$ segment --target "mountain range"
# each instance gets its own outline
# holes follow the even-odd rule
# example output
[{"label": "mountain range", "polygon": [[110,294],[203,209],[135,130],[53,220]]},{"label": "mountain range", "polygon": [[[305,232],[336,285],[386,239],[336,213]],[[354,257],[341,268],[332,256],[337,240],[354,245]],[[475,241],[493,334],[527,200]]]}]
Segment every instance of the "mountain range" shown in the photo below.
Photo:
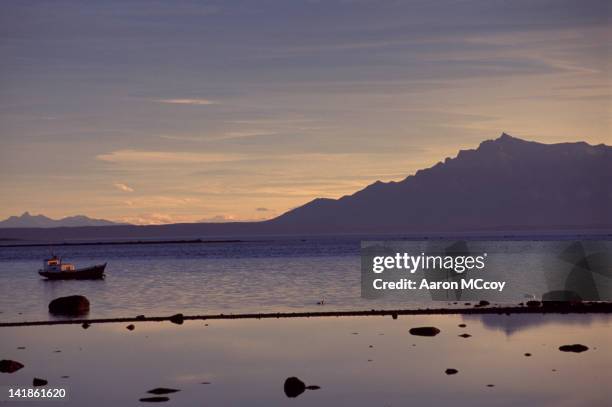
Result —
[{"label": "mountain range", "polygon": [[600,233],[612,233],[612,147],[603,144],[592,145],[582,142],[547,144],[524,140],[503,134],[496,139],[484,141],[475,149],[459,151],[456,157],[446,159],[429,168],[420,170],[398,182],[376,182],[353,194],[336,199],[319,198],[268,221],[257,222],[201,223],[142,226],[127,225],[102,227],[68,228],[46,232],[39,229],[0,229],[0,238],[14,238],[36,240],[61,239],[163,238],[269,234],[397,233],[406,234],[427,234],[495,232],[511,231],[520,233],[596,231]]},{"label": "mountain range", "polygon": [[476,150],[461,150],[455,158],[448,158],[430,168],[421,170],[399,182],[377,182],[351,195],[336,199],[316,199],[273,220],[274,224],[289,228],[348,231],[355,230],[375,232],[379,230],[399,232],[406,231],[457,231],[499,229],[546,229],[562,227],[593,227],[612,224],[612,147],[601,144],[593,146],[583,142],[548,144],[527,141],[503,134],[498,139],[483,141]]},{"label": "mountain range", "polygon": [[120,225],[122,224],[106,220],[90,218],[82,215],[71,216],[60,219],[52,219],[43,215],[32,215],[26,211],[20,216],[12,216],[0,222],[0,228],[43,228],[66,227],[100,226],[107,226]]}]

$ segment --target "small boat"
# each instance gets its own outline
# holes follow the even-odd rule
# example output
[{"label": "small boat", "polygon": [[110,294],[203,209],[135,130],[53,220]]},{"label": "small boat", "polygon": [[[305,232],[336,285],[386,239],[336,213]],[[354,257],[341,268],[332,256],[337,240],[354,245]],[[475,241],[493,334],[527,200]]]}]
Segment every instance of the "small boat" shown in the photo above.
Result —
[{"label": "small boat", "polygon": [[60,257],[54,255],[50,258],[44,260],[42,269],[37,272],[44,277],[51,280],[82,280],[103,279],[106,263],[100,264],[78,269],[72,263],[64,263]]}]

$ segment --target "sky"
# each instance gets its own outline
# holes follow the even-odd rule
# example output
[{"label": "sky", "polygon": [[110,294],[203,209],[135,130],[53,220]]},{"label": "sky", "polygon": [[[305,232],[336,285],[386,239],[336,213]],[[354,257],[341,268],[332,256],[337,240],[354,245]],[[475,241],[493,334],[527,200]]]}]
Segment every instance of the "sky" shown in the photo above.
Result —
[{"label": "sky", "polygon": [[78,214],[140,224],[269,219],[318,197],[336,198],[352,193],[377,180],[395,181],[504,132],[517,137],[548,143],[575,141],[612,144],[612,3],[604,0],[568,0],[312,1],[101,1],[1,1],[0,7],[0,219],[27,211],[56,218]]}]

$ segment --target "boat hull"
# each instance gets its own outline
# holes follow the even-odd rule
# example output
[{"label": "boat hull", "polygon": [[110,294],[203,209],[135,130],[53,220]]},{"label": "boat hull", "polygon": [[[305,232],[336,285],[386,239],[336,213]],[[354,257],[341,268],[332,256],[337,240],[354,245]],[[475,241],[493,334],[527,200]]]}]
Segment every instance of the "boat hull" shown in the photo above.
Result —
[{"label": "boat hull", "polygon": [[104,272],[106,265],[106,263],[102,264],[80,269],[74,271],[56,272],[51,272],[39,271],[38,273],[42,276],[50,280],[95,280],[104,278]]}]

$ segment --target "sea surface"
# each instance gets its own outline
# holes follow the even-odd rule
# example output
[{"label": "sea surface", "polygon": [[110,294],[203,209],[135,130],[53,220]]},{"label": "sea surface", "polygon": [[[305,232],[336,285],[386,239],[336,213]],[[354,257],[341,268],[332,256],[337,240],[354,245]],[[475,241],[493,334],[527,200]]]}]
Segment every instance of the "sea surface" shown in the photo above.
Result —
[{"label": "sea surface", "polygon": [[[169,395],[168,406],[484,406],[531,406],[596,407],[609,405],[612,389],[608,382],[612,367],[611,334],[612,322],[607,315],[530,315],[442,316],[358,317],[252,320],[188,321],[179,326],[168,322],[137,322],[132,332],[122,323],[97,324],[83,330],[79,325],[0,328],[0,356],[23,363],[24,368],[12,374],[0,374],[0,400],[7,400],[7,388],[30,387],[34,376],[48,381],[46,388],[66,389],[68,401],[6,402],[6,406],[88,406],[95,407],[148,405],[138,400],[153,396],[146,391],[159,387],[181,390]],[[284,380],[295,375],[306,384],[320,386],[319,390],[307,390],[295,398],[287,398],[283,388]],[[435,326],[441,330],[436,337],[420,337],[409,334],[410,327]],[[559,346],[577,343],[587,346],[588,350],[581,353],[560,352]],[[456,375],[446,375],[446,369],[457,369]],[[466,338],[460,337],[464,332],[473,336]]]},{"label": "sea surface", "polygon": [[[540,405],[545,406],[604,406],[612,397],[612,391],[607,382],[612,366],[612,318],[608,315],[572,314],[465,315],[330,317],[247,320],[187,320],[181,326],[168,322],[135,322],[133,331],[123,323],[95,323],[85,330],[80,325],[0,327],[0,358],[18,361],[25,366],[13,374],[0,373],[0,405],[143,406],[139,399],[154,396],[146,391],[159,387],[176,389],[162,405],[177,406],[209,405],[230,406],[388,406],[421,405],[488,406]],[[0,248],[0,322],[49,320],[47,302],[59,296],[82,293],[92,302],[88,318],[144,315],[199,314],[278,311],[317,311],[456,306],[451,303],[424,298],[360,298],[360,244],[369,237],[253,239],[235,242],[175,244],[146,244]],[[523,253],[509,257],[507,280],[521,286],[527,292],[547,289],[546,282],[532,279],[533,254],[540,252],[546,241],[498,242],[497,252]],[[35,273],[52,250],[80,266],[108,262],[107,277],[104,281],[45,281]],[[47,389],[66,389],[68,396],[64,401],[7,402],[8,388],[30,388],[34,377],[48,380]],[[318,388],[288,399],[282,384],[292,376]],[[434,338],[410,335],[410,327],[433,326],[441,330]],[[589,349],[581,353],[560,352],[560,345],[583,344]],[[446,369],[457,369],[457,374],[447,375]]]},{"label": "sea surface", "polygon": [[[444,301],[433,301],[425,294],[419,297],[401,295],[375,299],[361,298],[360,250],[361,242],[374,239],[366,236],[340,236],[336,237],[278,237],[197,243],[175,243],[24,247],[0,247],[0,321],[5,322],[53,319],[48,313],[48,302],[60,296],[79,294],[87,297],[91,304],[90,318],[170,315],[175,313],[198,314],[253,312],[355,310],[454,306]],[[547,241],[494,241],[498,252],[514,252],[504,269],[504,278],[528,299],[547,290],[547,281],[536,275],[530,253],[537,253]],[[80,267],[107,262],[105,281],[47,281],[37,274],[43,263],[53,252]]]}]

